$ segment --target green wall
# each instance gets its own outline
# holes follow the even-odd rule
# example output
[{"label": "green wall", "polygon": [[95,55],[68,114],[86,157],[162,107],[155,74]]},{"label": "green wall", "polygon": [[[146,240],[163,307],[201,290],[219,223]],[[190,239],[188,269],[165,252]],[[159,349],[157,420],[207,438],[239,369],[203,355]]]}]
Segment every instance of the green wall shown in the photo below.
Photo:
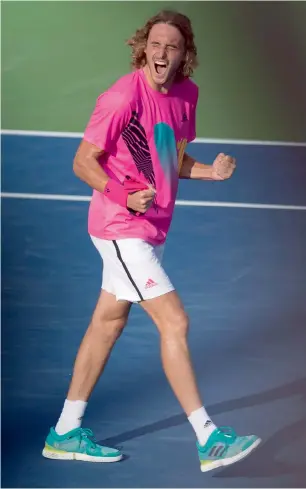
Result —
[{"label": "green wall", "polygon": [[129,69],[129,49],[123,43],[148,17],[164,7],[176,7],[191,17],[194,27],[200,62],[195,78],[200,87],[198,118],[198,137],[207,137],[306,141],[306,4],[302,2],[130,2],[67,2],[63,1],[41,2],[2,2],[2,128],[12,129],[68,131],[83,131],[98,94]]}]

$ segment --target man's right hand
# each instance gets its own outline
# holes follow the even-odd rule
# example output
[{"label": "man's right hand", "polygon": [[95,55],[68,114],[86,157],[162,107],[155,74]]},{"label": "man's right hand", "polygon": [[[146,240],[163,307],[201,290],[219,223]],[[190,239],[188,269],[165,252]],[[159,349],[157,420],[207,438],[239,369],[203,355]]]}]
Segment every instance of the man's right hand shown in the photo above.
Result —
[{"label": "man's right hand", "polygon": [[135,211],[135,212],[144,213],[151,207],[155,194],[155,193],[154,189],[149,188],[146,190],[142,190],[128,195],[127,202],[127,207]]}]

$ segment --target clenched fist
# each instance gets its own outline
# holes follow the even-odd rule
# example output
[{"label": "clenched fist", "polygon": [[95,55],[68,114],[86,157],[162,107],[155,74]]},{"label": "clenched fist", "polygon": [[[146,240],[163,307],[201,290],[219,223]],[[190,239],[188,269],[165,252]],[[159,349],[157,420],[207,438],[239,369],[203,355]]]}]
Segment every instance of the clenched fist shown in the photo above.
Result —
[{"label": "clenched fist", "polygon": [[151,188],[147,188],[149,189],[139,191],[131,194],[129,194],[127,201],[127,206],[128,208],[133,210],[138,213],[145,213],[150,207],[153,201],[155,194],[155,190]]},{"label": "clenched fist", "polygon": [[236,162],[235,158],[232,157],[224,154],[225,153],[220,153],[215,159],[212,166],[212,179],[215,180],[223,180],[227,179],[231,177],[236,167]]}]

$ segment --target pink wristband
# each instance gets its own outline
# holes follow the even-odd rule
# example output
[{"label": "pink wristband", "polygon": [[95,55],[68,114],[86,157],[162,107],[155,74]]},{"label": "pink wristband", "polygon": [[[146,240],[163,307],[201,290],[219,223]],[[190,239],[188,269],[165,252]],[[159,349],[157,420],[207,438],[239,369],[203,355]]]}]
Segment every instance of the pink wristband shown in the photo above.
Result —
[{"label": "pink wristband", "polygon": [[126,191],[123,185],[110,178],[105,186],[103,194],[111,200],[121,206],[126,208],[127,202],[128,193]]}]

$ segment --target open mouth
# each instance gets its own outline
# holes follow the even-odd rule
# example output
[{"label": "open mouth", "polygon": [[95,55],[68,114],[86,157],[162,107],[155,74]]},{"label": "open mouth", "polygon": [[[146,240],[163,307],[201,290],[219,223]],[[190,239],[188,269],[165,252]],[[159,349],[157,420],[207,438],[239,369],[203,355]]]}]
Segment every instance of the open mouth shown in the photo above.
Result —
[{"label": "open mouth", "polygon": [[155,71],[160,75],[164,75],[166,73],[167,67],[167,63],[161,61],[160,63],[159,61],[154,63]]}]

